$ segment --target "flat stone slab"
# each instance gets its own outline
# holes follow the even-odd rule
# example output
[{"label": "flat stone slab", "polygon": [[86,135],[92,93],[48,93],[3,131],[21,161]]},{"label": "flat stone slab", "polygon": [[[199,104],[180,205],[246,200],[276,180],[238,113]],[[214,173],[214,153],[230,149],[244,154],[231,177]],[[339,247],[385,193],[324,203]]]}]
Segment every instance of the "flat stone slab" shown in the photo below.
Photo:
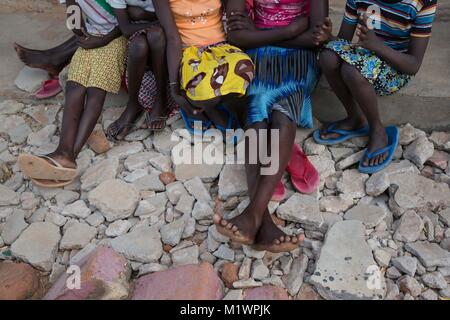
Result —
[{"label": "flat stone slab", "polygon": [[362,222],[368,228],[373,228],[379,224],[386,216],[386,212],[380,207],[373,205],[360,204],[347,211],[343,218],[346,220],[358,220]]},{"label": "flat stone slab", "polygon": [[438,244],[424,241],[418,241],[413,243],[407,243],[404,248],[409,252],[416,256],[425,267],[450,267],[450,252],[441,248]]},{"label": "flat stone slab", "polygon": [[[325,299],[352,300],[379,300],[384,298],[385,292],[385,283],[382,275],[378,278],[376,272],[379,268],[373,258],[372,251],[366,242],[365,237],[365,229],[361,221],[341,221],[335,223],[328,232],[317,263],[315,271],[311,278],[311,282]],[[373,284],[371,280],[376,280]]]},{"label": "flat stone slab", "polygon": [[135,284],[135,289],[131,298],[133,300],[221,300],[223,297],[223,287],[219,277],[214,270],[212,265],[208,263],[203,263],[195,265],[187,265],[178,267],[170,270],[158,272],[144,276],[138,279]]},{"label": "flat stone slab", "polygon": [[281,218],[288,221],[296,222],[318,228],[323,224],[324,220],[319,209],[319,204],[317,198],[313,196],[295,193],[283,204],[278,207],[277,211],[277,216]]}]

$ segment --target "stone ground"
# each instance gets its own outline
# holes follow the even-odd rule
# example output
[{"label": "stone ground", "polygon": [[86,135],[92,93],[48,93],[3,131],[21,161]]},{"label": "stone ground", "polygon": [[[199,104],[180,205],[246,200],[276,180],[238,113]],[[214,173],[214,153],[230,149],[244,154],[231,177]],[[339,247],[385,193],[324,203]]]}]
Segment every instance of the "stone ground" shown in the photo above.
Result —
[{"label": "stone ground", "polygon": [[[49,190],[34,186],[19,173],[14,161],[21,152],[45,153],[55,150],[60,130],[62,95],[44,103],[31,99],[28,92],[17,90],[12,82],[22,67],[16,60],[10,46],[14,34],[9,33],[10,39],[0,42],[0,53],[9,64],[0,78],[0,299],[300,299],[348,299],[431,300],[450,299],[450,133],[443,131],[425,132],[408,124],[402,126],[400,144],[393,163],[383,172],[370,176],[358,173],[356,166],[367,140],[358,138],[334,147],[316,145],[311,138],[312,130],[297,130],[297,140],[321,173],[320,190],[310,196],[293,192],[288,175],[284,177],[289,193],[282,203],[270,203],[269,208],[277,224],[288,233],[304,233],[306,237],[303,247],[287,254],[272,254],[233,244],[219,234],[212,223],[213,209],[218,199],[227,217],[239,214],[248,203],[242,165],[189,166],[174,165],[170,138],[173,133],[186,139],[179,116],[174,116],[167,131],[153,135],[144,130],[132,132],[124,142],[113,145],[106,140],[102,130],[121,113],[124,97],[110,99],[94,134],[78,159],[80,178],[64,189]],[[65,38],[65,34],[57,32],[43,16],[35,15],[31,20],[40,36],[53,42]],[[24,69],[15,83],[30,92],[40,83],[43,75]],[[66,287],[67,269],[72,265],[81,266],[82,290],[71,290]],[[0,26],[19,18],[25,23],[27,15],[2,15]],[[31,34],[24,43],[35,43]]]}]

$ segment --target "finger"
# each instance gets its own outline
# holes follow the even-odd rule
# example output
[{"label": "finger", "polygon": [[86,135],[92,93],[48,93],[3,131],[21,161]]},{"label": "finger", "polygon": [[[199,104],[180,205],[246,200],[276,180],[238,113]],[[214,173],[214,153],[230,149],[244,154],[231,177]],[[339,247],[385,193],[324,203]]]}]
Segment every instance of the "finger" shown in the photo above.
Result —
[{"label": "finger", "polygon": [[324,23],[324,25],[328,28],[332,27],[332,20],[328,17],[326,17]]}]

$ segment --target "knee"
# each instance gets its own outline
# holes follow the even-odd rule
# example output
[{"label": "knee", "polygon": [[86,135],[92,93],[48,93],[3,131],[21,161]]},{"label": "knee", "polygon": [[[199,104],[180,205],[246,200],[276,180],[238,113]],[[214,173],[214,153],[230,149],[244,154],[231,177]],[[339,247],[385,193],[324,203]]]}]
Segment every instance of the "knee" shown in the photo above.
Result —
[{"label": "knee", "polygon": [[134,38],[130,44],[129,49],[129,55],[131,59],[139,59],[144,58],[147,56],[149,48],[146,40],[144,36],[138,36]]},{"label": "knee", "polygon": [[336,53],[330,50],[325,50],[321,51],[319,58],[319,63],[321,68],[323,72],[328,72],[326,71],[334,70],[334,71],[338,70],[341,63],[340,59]]},{"label": "knee", "polygon": [[349,64],[345,63],[341,66],[341,76],[345,83],[349,83],[355,85],[361,84],[361,83],[365,82],[365,78],[361,75],[361,73],[353,66]]},{"label": "knee", "polygon": [[151,49],[164,49],[166,46],[166,39],[165,34],[162,28],[160,27],[153,27],[147,32],[147,36],[148,42],[150,45]]}]

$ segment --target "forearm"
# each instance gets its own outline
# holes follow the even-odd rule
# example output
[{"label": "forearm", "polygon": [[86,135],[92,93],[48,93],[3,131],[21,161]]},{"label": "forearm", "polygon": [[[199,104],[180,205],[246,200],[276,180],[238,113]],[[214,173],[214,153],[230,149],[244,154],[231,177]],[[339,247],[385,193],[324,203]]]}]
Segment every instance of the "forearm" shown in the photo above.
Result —
[{"label": "forearm", "polygon": [[375,51],[376,54],[399,72],[409,75],[415,75],[419,70],[421,63],[415,56],[407,53],[403,53],[395,50],[386,45],[382,45],[379,49]]},{"label": "forearm", "polygon": [[287,48],[297,48],[314,49],[316,46],[313,41],[313,29],[309,29],[305,32],[292,39],[276,44],[279,46]]},{"label": "forearm", "polygon": [[154,25],[151,23],[132,23],[128,21],[129,22],[122,23],[121,22],[120,27],[121,33],[125,36],[123,37],[129,38],[135,34],[137,32],[151,27]]},{"label": "forearm", "polygon": [[246,49],[255,48],[267,45],[275,45],[281,42],[286,41],[292,37],[292,35],[286,27],[282,27],[284,28],[279,28],[267,30],[241,30],[233,31],[228,34],[228,41],[233,44],[241,48]]}]

